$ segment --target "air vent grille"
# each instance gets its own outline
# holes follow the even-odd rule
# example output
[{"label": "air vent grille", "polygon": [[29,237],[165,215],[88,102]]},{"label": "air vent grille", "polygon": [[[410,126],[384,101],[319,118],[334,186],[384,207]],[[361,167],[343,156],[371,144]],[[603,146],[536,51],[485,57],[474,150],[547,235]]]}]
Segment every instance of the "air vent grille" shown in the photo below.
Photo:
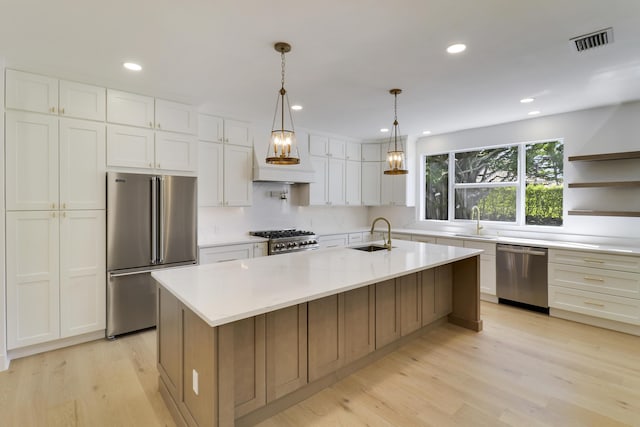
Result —
[{"label": "air vent grille", "polygon": [[609,28],[573,38],[569,40],[575,45],[575,47],[579,53],[580,52],[609,44],[613,42],[613,30],[610,26]]}]

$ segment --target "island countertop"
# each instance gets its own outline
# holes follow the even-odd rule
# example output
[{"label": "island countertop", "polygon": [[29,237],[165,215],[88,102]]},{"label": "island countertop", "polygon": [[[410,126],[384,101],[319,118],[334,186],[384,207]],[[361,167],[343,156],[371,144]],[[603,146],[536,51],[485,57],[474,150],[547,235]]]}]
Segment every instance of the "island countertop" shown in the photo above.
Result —
[{"label": "island countertop", "polygon": [[152,273],[152,277],[162,286],[212,327],[217,326],[368,285],[434,267],[479,255],[481,250],[406,241],[394,241],[392,251],[363,252],[349,248],[333,248],[218,263],[176,268]]}]

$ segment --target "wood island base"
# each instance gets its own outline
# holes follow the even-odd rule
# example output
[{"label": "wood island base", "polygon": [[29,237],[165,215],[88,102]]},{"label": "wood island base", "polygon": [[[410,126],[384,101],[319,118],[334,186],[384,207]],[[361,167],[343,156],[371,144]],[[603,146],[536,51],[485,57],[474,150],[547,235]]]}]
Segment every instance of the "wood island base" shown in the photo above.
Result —
[{"label": "wood island base", "polygon": [[215,327],[211,327],[162,286],[158,285],[158,352],[159,390],[178,425],[193,426],[246,426],[253,425],[305,399],[447,321],[474,331],[481,331],[479,287],[479,255],[285,308]]}]

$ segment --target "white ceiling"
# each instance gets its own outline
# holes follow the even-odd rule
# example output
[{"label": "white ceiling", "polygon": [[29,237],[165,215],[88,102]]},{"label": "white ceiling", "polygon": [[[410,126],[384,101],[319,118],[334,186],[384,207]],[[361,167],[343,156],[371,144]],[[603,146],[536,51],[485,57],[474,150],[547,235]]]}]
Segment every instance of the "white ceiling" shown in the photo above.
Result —
[{"label": "white ceiling", "polygon": [[[293,48],[286,58],[286,84],[291,102],[305,106],[293,116],[296,126],[360,138],[379,138],[381,127],[390,127],[393,119],[393,98],[387,91],[395,86],[404,89],[398,100],[398,116],[402,133],[416,135],[429,128],[434,134],[528,118],[527,112],[536,109],[544,115],[640,99],[640,0],[325,0],[321,1],[285,0],[2,0],[0,19],[0,54],[8,67],[188,102],[225,116],[271,123],[280,81],[280,55],[273,50],[273,42],[288,41]],[[614,44],[578,54],[569,42],[569,38],[613,26]],[[444,51],[454,41],[468,44],[467,51],[455,57]],[[120,66],[126,60],[138,61],[145,69],[135,75]],[[537,98],[533,104],[523,105],[518,101],[527,95]]]}]

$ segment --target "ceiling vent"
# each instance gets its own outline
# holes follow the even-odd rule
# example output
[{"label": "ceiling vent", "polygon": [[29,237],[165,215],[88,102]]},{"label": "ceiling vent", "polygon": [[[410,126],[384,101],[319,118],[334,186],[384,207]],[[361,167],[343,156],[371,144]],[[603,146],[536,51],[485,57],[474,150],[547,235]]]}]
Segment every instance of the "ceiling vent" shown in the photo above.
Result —
[{"label": "ceiling vent", "polygon": [[613,42],[613,31],[612,26],[608,28],[591,33],[572,38],[570,40],[575,46],[578,52],[588,50],[609,44]]}]

